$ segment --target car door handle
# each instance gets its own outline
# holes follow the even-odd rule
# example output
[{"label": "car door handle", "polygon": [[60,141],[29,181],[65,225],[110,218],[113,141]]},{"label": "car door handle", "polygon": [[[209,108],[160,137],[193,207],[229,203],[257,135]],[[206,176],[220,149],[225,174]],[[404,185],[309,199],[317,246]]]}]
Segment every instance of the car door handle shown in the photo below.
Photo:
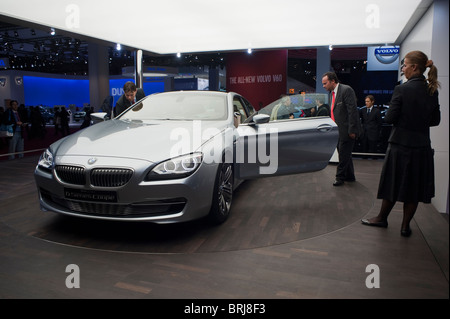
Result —
[{"label": "car door handle", "polygon": [[317,129],[318,130],[322,132],[328,132],[332,129],[332,125],[328,124],[322,124],[318,126]]}]

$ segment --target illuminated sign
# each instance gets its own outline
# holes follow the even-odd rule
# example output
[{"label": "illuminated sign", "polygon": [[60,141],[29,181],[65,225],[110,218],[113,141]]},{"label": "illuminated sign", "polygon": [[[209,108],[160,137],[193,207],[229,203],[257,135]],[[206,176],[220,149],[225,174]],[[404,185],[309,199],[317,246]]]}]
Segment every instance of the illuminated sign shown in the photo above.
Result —
[{"label": "illuminated sign", "polygon": [[9,68],[9,58],[0,58],[0,68]]},{"label": "illuminated sign", "polygon": [[[55,105],[68,105],[73,104],[77,107],[82,107],[90,102],[90,96],[89,79],[83,79],[49,78],[43,77],[25,76],[20,78],[20,84],[23,80],[24,90],[24,95],[25,105],[41,105],[53,107]],[[123,84],[133,79],[109,79],[110,94],[113,98],[113,106],[123,93]],[[146,95],[164,91],[164,82],[144,82],[143,88]],[[0,84],[1,86],[1,77]]]},{"label": "illuminated sign", "polygon": [[378,46],[376,47],[368,47],[367,56],[367,71],[397,71],[399,67],[399,63],[400,47],[398,46]]},{"label": "illuminated sign", "polygon": [[375,56],[378,61],[384,64],[388,64],[392,63],[396,60],[397,60],[399,56],[400,50],[398,47],[379,47],[381,48],[377,48],[373,51]]}]

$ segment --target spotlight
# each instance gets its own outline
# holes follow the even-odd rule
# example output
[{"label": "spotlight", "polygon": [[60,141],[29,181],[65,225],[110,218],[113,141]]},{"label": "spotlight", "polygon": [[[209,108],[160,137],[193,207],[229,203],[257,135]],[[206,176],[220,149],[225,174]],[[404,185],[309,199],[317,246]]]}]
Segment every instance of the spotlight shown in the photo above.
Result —
[{"label": "spotlight", "polygon": [[250,54],[252,53],[252,49],[250,48],[248,48],[247,53]]},{"label": "spotlight", "polygon": [[177,58],[180,58],[181,57],[181,53],[179,51],[177,54]]},{"label": "spotlight", "polygon": [[329,45],[329,49],[330,51],[333,50],[333,46],[331,45]]},{"label": "spotlight", "polygon": [[53,28],[50,29],[50,33],[53,37],[56,33],[54,28]]},{"label": "spotlight", "polygon": [[120,51],[121,50],[121,46],[118,42],[116,45],[116,50]]}]

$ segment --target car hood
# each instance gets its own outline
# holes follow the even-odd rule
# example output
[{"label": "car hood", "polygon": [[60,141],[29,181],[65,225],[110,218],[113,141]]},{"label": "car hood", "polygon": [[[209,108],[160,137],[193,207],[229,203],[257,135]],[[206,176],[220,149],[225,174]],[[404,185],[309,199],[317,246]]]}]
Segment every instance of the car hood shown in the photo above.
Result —
[{"label": "car hood", "polygon": [[[54,143],[51,147],[56,156],[97,156],[130,158],[158,162],[171,158],[176,154],[187,154],[195,151],[205,142],[225,129],[227,125],[223,122],[211,121],[148,121],[144,122],[138,121],[110,120],[93,125],[70,135],[65,138]],[[208,130],[208,136],[205,140],[204,130]]]}]

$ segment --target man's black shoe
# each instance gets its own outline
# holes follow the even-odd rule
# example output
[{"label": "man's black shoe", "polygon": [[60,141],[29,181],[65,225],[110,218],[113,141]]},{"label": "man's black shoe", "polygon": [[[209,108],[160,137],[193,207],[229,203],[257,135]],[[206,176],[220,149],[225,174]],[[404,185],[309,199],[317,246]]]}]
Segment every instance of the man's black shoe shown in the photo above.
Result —
[{"label": "man's black shoe", "polygon": [[336,180],[333,182],[333,186],[340,186],[344,184],[344,181],[340,180]]}]

